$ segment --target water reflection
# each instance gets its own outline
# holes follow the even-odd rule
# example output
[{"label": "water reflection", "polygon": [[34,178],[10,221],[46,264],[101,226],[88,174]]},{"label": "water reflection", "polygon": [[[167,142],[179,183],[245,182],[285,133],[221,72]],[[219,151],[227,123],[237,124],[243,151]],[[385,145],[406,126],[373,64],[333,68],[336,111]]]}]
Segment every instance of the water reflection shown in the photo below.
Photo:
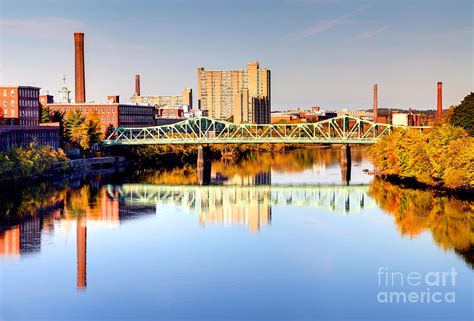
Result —
[{"label": "water reflection", "polygon": [[401,235],[412,238],[426,231],[431,232],[433,239],[439,246],[445,250],[454,250],[464,258],[467,263],[474,267],[474,203],[471,201],[457,199],[452,197],[442,196],[436,196],[432,191],[405,188],[384,181],[376,178],[370,185],[370,195],[384,211],[395,217],[395,223]]},{"label": "water reflection", "polygon": [[[341,167],[334,166],[334,162],[340,164],[341,150],[322,151],[313,150],[304,152],[299,151],[285,154],[257,154],[240,162],[217,161],[212,163],[211,178],[214,185],[200,186],[198,168],[189,165],[171,170],[140,173],[128,182],[108,183],[100,177],[92,181],[54,187],[44,184],[26,190],[18,196],[15,202],[7,194],[2,201],[3,214],[0,229],[0,256],[12,258],[39,253],[44,236],[53,235],[55,228],[63,228],[69,233],[76,233],[77,289],[87,288],[87,246],[88,228],[117,228],[124,222],[146,216],[161,215],[164,206],[176,207],[198,216],[197,224],[203,227],[218,225],[247,228],[250,233],[257,233],[262,229],[270,228],[272,220],[272,210],[279,207],[314,208],[332,214],[348,215],[378,207],[395,217],[395,223],[402,236],[414,237],[425,231],[430,231],[437,245],[446,250],[454,250],[473,267],[473,203],[436,195],[429,191],[407,189],[376,179],[371,184],[347,185],[350,179]],[[365,160],[360,150],[352,150],[352,173],[361,173]],[[292,173],[292,185],[288,183],[285,173]],[[342,175],[343,186],[337,176],[339,171]],[[356,183],[364,181],[354,174]],[[301,173],[302,180],[295,179]]]}]

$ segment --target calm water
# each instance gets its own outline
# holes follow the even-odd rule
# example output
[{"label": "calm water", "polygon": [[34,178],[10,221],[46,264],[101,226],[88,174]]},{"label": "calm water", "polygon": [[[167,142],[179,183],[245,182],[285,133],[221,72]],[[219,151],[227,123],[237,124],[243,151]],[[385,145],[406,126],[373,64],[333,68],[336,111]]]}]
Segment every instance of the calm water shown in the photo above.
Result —
[{"label": "calm water", "polygon": [[199,171],[193,166],[157,171],[147,171],[126,177],[110,178],[98,177],[88,182],[76,181],[61,185],[45,184],[22,191],[1,192],[0,200],[0,320],[97,320],[112,319],[135,320],[319,320],[468,320],[472,318],[473,237],[474,203],[435,195],[428,191],[406,189],[372,178],[361,171],[372,166],[363,150],[353,148],[351,167],[342,166],[340,149],[315,149],[281,154],[256,154],[250,159],[236,163],[220,161],[212,162],[210,174],[211,185],[199,186]]}]

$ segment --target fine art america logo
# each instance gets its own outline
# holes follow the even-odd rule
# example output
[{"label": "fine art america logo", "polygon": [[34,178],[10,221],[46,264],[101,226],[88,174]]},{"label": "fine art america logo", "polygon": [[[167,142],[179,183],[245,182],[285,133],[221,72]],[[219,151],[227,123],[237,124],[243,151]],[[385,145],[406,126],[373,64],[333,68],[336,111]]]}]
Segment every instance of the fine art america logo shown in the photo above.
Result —
[{"label": "fine art america logo", "polygon": [[456,284],[456,278],[457,272],[453,266],[450,271],[420,273],[416,272],[401,272],[391,271],[386,267],[380,267],[377,272],[378,280],[378,286],[380,290],[377,294],[377,302],[382,303],[455,303],[455,293],[454,288]]}]

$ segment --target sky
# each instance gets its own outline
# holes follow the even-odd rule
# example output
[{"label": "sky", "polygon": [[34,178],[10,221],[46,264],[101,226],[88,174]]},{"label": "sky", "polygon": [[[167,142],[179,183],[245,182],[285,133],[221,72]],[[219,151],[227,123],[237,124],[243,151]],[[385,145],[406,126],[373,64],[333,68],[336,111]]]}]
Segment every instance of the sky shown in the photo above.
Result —
[{"label": "sky", "polygon": [[329,110],[345,108],[352,110],[372,107],[373,84],[378,83],[379,107],[432,109],[436,108],[436,82],[443,81],[443,107],[459,103],[473,88],[473,2],[469,0],[372,0],[255,0],[251,1],[197,0],[154,1],[150,0],[0,0],[0,84],[37,86],[57,97],[64,73],[68,87],[74,92],[74,32],[85,32],[86,100],[105,101],[108,95],[121,95],[121,101],[128,101],[134,90],[134,75],[141,74],[141,95],[180,95],[184,87],[192,87],[197,102],[197,68],[201,66],[207,69],[245,69],[248,62],[257,61],[272,72],[272,109],[277,110],[317,105]]}]

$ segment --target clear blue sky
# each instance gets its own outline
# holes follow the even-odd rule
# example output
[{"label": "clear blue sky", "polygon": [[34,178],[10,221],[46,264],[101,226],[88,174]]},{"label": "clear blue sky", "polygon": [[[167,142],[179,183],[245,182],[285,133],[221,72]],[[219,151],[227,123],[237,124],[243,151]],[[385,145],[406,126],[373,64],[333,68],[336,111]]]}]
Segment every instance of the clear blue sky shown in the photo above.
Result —
[{"label": "clear blue sky", "polygon": [[473,89],[473,1],[404,0],[354,1],[335,0],[213,1],[183,0],[172,1],[130,0],[61,0],[1,0],[0,5],[1,84],[26,84],[38,86],[56,96],[65,71],[69,88],[74,89],[73,31],[85,32],[86,72],[86,98],[104,102],[107,95],[120,94],[122,100],[128,101],[134,90],[134,74],[139,73],[142,78],[142,94],[180,94],[184,87],[192,87],[197,99],[197,68],[222,69],[246,68],[247,62],[256,60],[272,71],[272,109],[319,105],[326,109],[371,107],[372,103],[372,84],[378,82],[380,107],[434,108],[436,104],[436,81],[444,82],[444,105],[456,104]]}]

